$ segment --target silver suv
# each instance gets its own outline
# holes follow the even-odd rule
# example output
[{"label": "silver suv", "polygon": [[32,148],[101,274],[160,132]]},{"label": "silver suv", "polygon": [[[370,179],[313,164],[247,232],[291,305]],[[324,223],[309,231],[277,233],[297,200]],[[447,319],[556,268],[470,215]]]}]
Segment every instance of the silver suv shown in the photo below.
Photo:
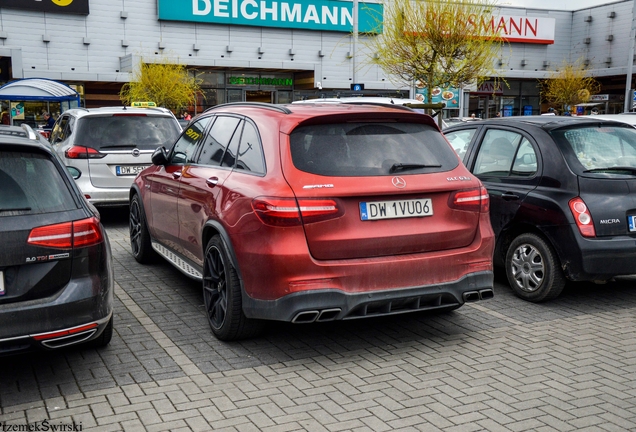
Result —
[{"label": "silver suv", "polygon": [[50,136],[50,143],[66,165],[76,168],[79,172],[75,173],[75,180],[89,202],[97,206],[118,205],[127,205],[129,200],[129,190],[136,173],[151,165],[151,156],[155,149],[162,146],[169,147],[180,134],[181,129],[175,116],[167,109],[159,108],[105,107],[90,109],[72,109],[64,112],[57,121]]}]

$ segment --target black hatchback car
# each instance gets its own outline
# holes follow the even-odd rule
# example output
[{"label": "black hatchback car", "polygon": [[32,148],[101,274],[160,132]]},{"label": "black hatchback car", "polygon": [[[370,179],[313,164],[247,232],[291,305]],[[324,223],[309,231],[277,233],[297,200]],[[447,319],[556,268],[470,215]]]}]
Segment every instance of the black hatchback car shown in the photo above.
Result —
[{"label": "black hatchback car", "polygon": [[567,281],[606,281],[616,276],[636,273],[636,129],[628,125],[592,117],[529,116],[494,119],[450,127],[443,132],[471,172],[483,182],[490,195],[491,222],[496,235],[495,264],[504,267],[509,283],[519,297],[536,303],[558,297]]},{"label": "black hatchback car", "polygon": [[0,257],[0,354],[14,353],[33,348],[54,349],[82,343],[95,347],[107,345],[111,340],[113,329],[113,287],[114,281],[110,246],[96,210],[84,198],[72,178],[48,145],[44,143],[31,131],[26,137],[14,134],[0,134]]}]

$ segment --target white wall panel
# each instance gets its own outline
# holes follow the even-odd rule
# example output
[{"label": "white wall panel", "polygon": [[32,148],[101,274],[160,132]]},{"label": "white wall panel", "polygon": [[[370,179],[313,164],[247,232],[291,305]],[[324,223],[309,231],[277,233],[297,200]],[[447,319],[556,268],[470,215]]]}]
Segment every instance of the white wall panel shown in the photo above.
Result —
[{"label": "white wall panel", "polygon": [[[55,75],[70,80],[82,80],[89,76],[107,80],[127,81],[130,76],[120,72],[120,58],[129,54],[148,58],[175,57],[194,66],[279,67],[283,69],[320,70],[322,75],[314,77],[326,88],[348,88],[353,78],[353,62],[346,54],[352,51],[351,35],[345,33],[284,29],[157,21],[157,0],[91,0],[89,16],[79,16],[0,9],[0,25],[8,37],[0,42],[1,47],[20,49],[23,71],[17,75],[34,76]],[[594,72],[603,75],[625,73],[630,30],[632,1],[628,0],[571,12],[508,7],[501,9],[501,14],[551,17],[556,20],[555,44],[550,45],[512,44],[500,54],[504,62],[500,71],[507,77],[541,78],[556,68],[565,60],[572,62],[579,58],[589,58]],[[361,35],[356,64],[356,81],[365,83],[366,88],[384,89],[398,86],[377,67],[366,62],[371,53],[367,53]],[[47,44],[41,40],[44,33],[52,39]],[[592,23],[584,22],[584,16],[593,15]],[[613,58],[609,67],[604,62],[607,57]],[[608,34],[615,36],[611,43],[606,40]],[[91,39],[90,45],[84,45],[83,38]],[[121,19],[121,11],[127,12],[127,19]],[[129,46],[123,48],[121,40],[128,41]],[[615,12],[616,18],[608,18],[609,12]],[[227,45],[234,47],[230,54],[226,50]],[[165,46],[164,50],[158,49],[161,41]],[[194,43],[200,48],[197,52],[193,50]],[[583,43],[588,36],[591,44]],[[258,47],[265,49],[259,56]],[[288,54],[292,48],[296,55]],[[545,60],[551,65],[545,68]],[[520,66],[523,59],[527,65]]]}]

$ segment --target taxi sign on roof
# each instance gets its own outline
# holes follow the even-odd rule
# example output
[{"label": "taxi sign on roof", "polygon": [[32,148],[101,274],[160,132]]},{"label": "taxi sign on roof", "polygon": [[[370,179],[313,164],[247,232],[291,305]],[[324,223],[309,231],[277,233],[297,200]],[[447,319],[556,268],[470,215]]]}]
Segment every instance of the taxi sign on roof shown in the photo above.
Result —
[{"label": "taxi sign on roof", "polygon": [[131,106],[134,107],[157,107],[156,103],[148,101],[149,102],[132,102]]}]

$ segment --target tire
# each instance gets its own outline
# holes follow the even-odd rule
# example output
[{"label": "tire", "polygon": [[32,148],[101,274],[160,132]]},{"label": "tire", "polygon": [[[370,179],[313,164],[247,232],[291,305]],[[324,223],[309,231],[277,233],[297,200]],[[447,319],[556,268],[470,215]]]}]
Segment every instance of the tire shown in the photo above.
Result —
[{"label": "tire", "polygon": [[147,226],[145,215],[142,208],[139,195],[135,194],[131,199],[129,213],[129,230],[132,254],[138,263],[146,264],[154,262],[157,257],[156,252],[152,249],[150,235]]},{"label": "tire", "polygon": [[505,260],[506,274],[510,285],[517,296],[525,300],[533,302],[540,302],[550,300],[559,296],[565,286],[566,280],[554,250],[545,240],[534,234],[526,233],[520,235],[513,240],[508,249]]},{"label": "tire", "polygon": [[107,346],[110,342],[112,338],[113,332],[113,322],[114,318],[112,316],[106,327],[100,335],[99,337],[83,344],[83,348],[101,348]]},{"label": "tire", "polygon": [[262,322],[246,318],[242,310],[241,291],[240,282],[237,273],[230,260],[220,237],[216,235],[210,239],[205,250],[203,276],[203,298],[207,318],[213,333],[219,340],[230,341],[248,338],[258,335],[262,330]]}]

